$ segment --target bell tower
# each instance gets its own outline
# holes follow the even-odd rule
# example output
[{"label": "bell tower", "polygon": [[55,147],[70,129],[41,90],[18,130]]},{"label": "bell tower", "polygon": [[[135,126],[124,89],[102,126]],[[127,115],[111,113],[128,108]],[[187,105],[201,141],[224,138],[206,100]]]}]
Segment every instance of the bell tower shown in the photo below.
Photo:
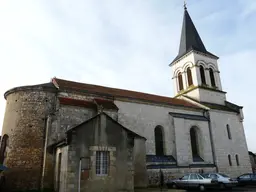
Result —
[{"label": "bell tower", "polygon": [[169,66],[172,68],[172,77],[174,85],[174,89],[175,97],[178,97],[182,95],[185,95],[200,102],[213,103],[223,105],[225,104],[226,97],[226,93],[222,89],[220,74],[217,61],[219,58],[215,55],[207,51],[203,42],[199,35],[189,14],[187,10],[186,3],[184,6],[184,12],[180,43],[178,55],[176,57]]}]

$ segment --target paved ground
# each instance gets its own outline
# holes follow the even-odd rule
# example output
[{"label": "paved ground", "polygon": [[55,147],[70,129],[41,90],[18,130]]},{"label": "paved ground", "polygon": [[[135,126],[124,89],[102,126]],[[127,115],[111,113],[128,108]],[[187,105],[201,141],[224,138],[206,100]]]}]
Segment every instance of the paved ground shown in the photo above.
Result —
[{"label": "paved ground", "polygon": [[[256,192],[256,187],[235,187],[237,188],[233,188],[232,190],[222,190],[224,192]],[[211,190],[211,192],[219,192],[220,190]]]},{"label": "paved ground", "polygon": [[[212,189],[213,190],[208,190],[206,191],[213,192],[223,192],[221,191],[226,192],[256,192],[256,186],[252,187],[238,187],[234,188],[231,190],[226,189],[224,190],[217,190],[219,189],[214,190]],[[172,189],[163,189],[162,192],[187,192],[186,190]],[[134,192],[161,192],[161,190],[159,189],[149,189],[145,190],[137,190]],[[196,192],[199,190],[192,190]]]}]

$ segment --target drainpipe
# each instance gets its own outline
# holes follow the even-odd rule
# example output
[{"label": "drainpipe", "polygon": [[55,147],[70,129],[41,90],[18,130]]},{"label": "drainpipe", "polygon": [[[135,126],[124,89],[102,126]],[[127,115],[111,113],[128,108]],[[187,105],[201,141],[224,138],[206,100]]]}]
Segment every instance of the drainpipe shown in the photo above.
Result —
[{"label": "drainpipe", "polygon": [[78,192],[80,192],[81,178],[81,157],[79,163],[78,177]]},{"label": "drainpipe", "polygon": [[215,149],[213,141],[212,127],[211,124],[210,115],[208,110],[204,110],[203,114],[206,119],[207,117],[208,122],[210,137],[211,146],[212,150],[213,161],[216,167],[216,172],[220,171],[218,169],[218,168],[217,164],[216,159]]},{"label": "drainpipe", "polygon": [[45,188],[44,187],[44,183],[43,179],[44,181],[45,172],[46,156],[47,151],[48,137],[48,133],[51,120],[51,116],[49,114],[46,119],[46,123],[45,138],[44,148],[43,163],[42,175],[41,180],[41,189]]}]

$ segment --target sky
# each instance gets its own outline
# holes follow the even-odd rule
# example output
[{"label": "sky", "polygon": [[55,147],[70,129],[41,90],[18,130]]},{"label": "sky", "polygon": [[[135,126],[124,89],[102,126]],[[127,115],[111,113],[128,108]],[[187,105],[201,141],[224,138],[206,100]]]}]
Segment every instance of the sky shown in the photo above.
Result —
[{"label": "sky", "polygon": [[[60,78],[88,83],[132,90],[173,97],[172,73],[168,64],[177,56],[183,15],[183,0],[177,0],[87,0],[22,0],[0,0],[0,132],[2,126],[5,108],[4,92],[13,87],[43,83],[49,82],[55,76]],[[256,49],[256,0],[234,0],[230,1],[216,0],[187,0],[188,11],[208,51],[220,57],[219,66],[223,90],[227,92],[227,99],[232,102],[244,106],[244,127],[249,150],[256,152],[254,141],[256,134],[256,121],[254,115],[256,104],[254,96],[256,93],[254,77],[254,72]]]}]

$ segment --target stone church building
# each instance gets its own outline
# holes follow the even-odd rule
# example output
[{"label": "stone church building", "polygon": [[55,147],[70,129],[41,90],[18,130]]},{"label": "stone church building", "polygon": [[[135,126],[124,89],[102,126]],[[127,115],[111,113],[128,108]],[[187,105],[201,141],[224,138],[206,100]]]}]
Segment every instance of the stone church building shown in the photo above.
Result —
[{"label": "stone church building", "polygon": [[107,192],[124,191],[134,192],[134,188],[155,185],[159,182],[159,169],[163,171],[165,178],[172,177],[178,177],[187,172],[221,172],[234,176],[244,173],[251,172],[250,162],[243,124],[243,116],[242,107],[227,101],[225,92],[222,88],[217,56],[209,52],[202,41],[185,6],[184,17],[178,54],[170,64],[172,78],[175,97],[168,97],[77,82],[54,78],[49,83],[12,88],[4,94],[6,101],[6,108],[3,126],[0,153],[0,162],[10,168],[5,172],[8,189],[28,189],[53,188],[57,191],[62,192],[86,191],[93,192],[103,191]]}]

